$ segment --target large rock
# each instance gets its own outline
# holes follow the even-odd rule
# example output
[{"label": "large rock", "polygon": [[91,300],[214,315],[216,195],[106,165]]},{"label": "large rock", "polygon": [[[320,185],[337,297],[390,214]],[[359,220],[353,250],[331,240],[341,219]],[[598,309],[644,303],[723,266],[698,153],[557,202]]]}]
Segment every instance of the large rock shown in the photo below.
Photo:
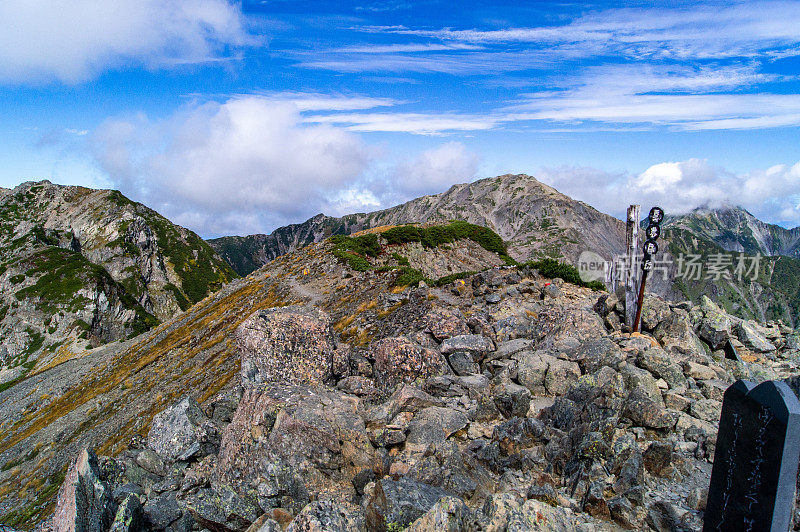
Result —
[{"label": "large rock", "polygon": [[468,418],[461,412],[448,408],[432,406],[419,411],[410,424],[406,445],[417,448],[422,448],[431,443],[442,443],[451,435],[467,426],[469,422]]},{"label": "large rock", "polygon": [[109,532],[137,532],[145,530],[145,526],[142,507],[139,499],[136,495],[128,494],[119,506]]},{"label": "large rock", "polygon": [[274,384],[246,390],[231,424],[225,430],[213,478],[214,484],[230,484],[239,492],[259,491],[259,504],[264,508],[275,504],[261,499],[279,499],[289,488],[302,491],[302,487],[295,486],[297,474],[303,478],[301,483],[309,492],[316,493],[321,491],[340,492],[349,497],[354,489],[350,480],[359,470],[372,465],[374,454],[366,429],[358,399],[326,387]]},{"label": "large rock", "polygon": [[704,316],[701,322],[699,332],[700,337],[709,343],[712,349],[716,350],[721,348],[729,340],[731,332],[731,322],[730,317],[708,298],[703,295],[702,306]]},{"label": "large rock", "polygon": [[100,480],[97,457],[90,449],[84,449],[68,469],[65,479],[58,493],[55,512],[53,518],[53,529],[60,532],[106,532],[110,527],[115,516],[116,506],[113,500],[111,490],[107,483]]},{"label": "large rock", "polygon": [[313,502],[305,506],[286,529],[286,532],[350,532],[364,529],[364,511],[340,501],[328,499],[321,499]]},{"label": "large rock", "polygon": [[655,347],[651,347],[642,352],[637,359],[639,366],[649,371],[657,377],[662,378],[669,384],[670,388],[675,388],[686,384],[686,380],[682,367],[662,349]]},{"label": "large rock", "polygon": [[624,415],[631,419],[635,425],[656,429],[664,429],[674,427],[676,420],[674,414],[660,406],[638,390],[633,390],[629,395],[625,403]]},{"label": "large rock", "polygon": [[148,447],[156,452],[162,457],[172,461],[179,460],[186,460],[194,456],[202,456],[215,453],[219,447],[220,437],[217,427],[206,415],[198,403],[190,397],[185,397],[174,405],[155,416],[148,437]]},{"label": "large rock", "polygon": [[314,307],[292,306],[260,310],[242,323],[235,331],[234,338],[241,357],[241,378],[245,386],[273,382],[303,384],[320,384],[328,381],[343,368],[342,352],[337,350],[334,331],[329,316],[321,310]]},{"label": "large rock", "polygon": [[647,294],[644,299],[642,306],[641,322],[644,329],[649,330],[653,330],[669,315],[670,311],[669,305],[662,299],[653,295]]},{"label": "large rock", "polygon": [[441,341],[456,336],[469,334],[470,331],[465,320],[458,313],[445,309],[434,309],[425,316],[426,327],[437,340]]},{"label": "large rock", "polygon": [[702,362],[710,359],[707,355],[705,346],[695,333],[689,318],[685,311],[676,309],[667,316],[656,328],[653,335],[662,345],[665,350],[670,354],[688,358],[697,362]]},{"label": "large rock", "polygon": [[470,510],[462,500],[455,497],[445,496],[438,501],[430,510],[421,517],[412,523],[407,532],[460,532],[464,530],[470,530],[475,528],[474,519]]},{"label": "large rock", "polygon": [[375,382],[384,388],[392,388],[397,384],[403,382],[409,383],[432,376],[440,375],[448,371],[448,365],[441,354],[412,342],[406,338],[394,337],[378,341],[373,346]]},{"label": "large rock", "polygon": [[375,487],[375,492],[372,497],[372,505],[381,516],[385,526],[406,527],[429,511],[435,504],[450,494],[445,490],[416,481],[404,475],[397,481],[386,478],[382,479]]},{"label": "large rock", "polygon": [[468,334],[451,337],[442,342],[441,349],[442,353],[447,354],[453,353],[457,351],[467,351],[475,354],[477,358],[482,358],[488,353],[495,350],[494,342],[482,335]]},{"label": "large rock", "polygon": [[207,529],[215,531],[224,531],[243,532],[258,518],[259,510],[256,505],[240,496],[228,487],[224,486],[216,489],[210,489],[204,488],[189,496],[185,504],[193,519],[199,524]]},{"label": "large rock", "polygon": [[766,337],[759,332],[757,327],[754,323],[747,321],[743,321],[738,324],[735,329],[739,339],[745,346],[754,351],[765,353],[771,352],[776,350],[775,345],[770,342]]},{"label": "large rock", "polygon": [[546,391],[545,380],[550,365],[557,362],[556,358],[542,351],[523,351],[513,355],[517,362],[517,378],[521,385],[525,386],[533,395],[544,395]]},{"label": "large rock", "polygon": [[548,367],[544,383],[548,394],[555,395],[561,395],[565,393],[573,383],[579,379],[581,375],[580,366],[575,362],[558,359],[551,361]]}]

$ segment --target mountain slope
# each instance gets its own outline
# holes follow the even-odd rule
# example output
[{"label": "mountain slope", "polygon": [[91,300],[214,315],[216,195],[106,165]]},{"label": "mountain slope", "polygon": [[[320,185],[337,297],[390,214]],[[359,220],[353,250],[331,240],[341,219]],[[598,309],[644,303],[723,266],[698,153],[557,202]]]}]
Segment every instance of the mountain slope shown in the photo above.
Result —
[{"label": "mountain slope", "polygon": [[800,227],[789,229],[760,221],[743,208],[727,206],[718,209],[698,208],[685,215],[677,217],[667,217],[664,223],[665,227],[681,228],[689,231],[697,237],[714,243],[728,251],[742,252],[751,255],[760,254],[766,256],[784,256],[800,258]]},{"label": "mountain slope", "polygon": [[177,314],[237,276],[198,235],[173,224],[151,209],[129,200],[117,191],[57,185],[44,181],[24,183],[12,190],[4,189],[0,198],[0,363],[0,387],[18,379],[38,363],[40,367],[55,359],[104,343],[134,336]]},{"label": "mountain slope", "polygon": [[530,176],[509,174],[470,183],[455,185],[444,193],[418,198],[395,207],[370,213],[360,213],[337,218],[318,215],[303,223],[283,227],[268,235],[254,235],[243,237],[226,237],[210,240],[209,244],[241,274],[245,275],[281,254],[323,239],[333,234],[347,234],[372,227],[410,223],[441,222],[456,219],[488,227],[497,232],[509,245],[509,254],[517,260],[546,256],[564,258],[572,263],[582,251],[592,250],[609,259],[624,250],[624,223],[581,202],[574,200]]},{"label": "mountain slope", "polygon": [[416,242],[385,246],[368,258],[370,271],[353,270],[347,257],[336,251],[342,245],[329,242],[307,247],[277,259],[245,279],[237,279],[183,313],[130,342],[109,344],[46,368],[36,369],[28,379],[0,393],[0,523],[21,517],[34,518],[52,508],[53,496],[67,465],[80,448],[89,445],[108,455],[124,450],[136,434],[146,435],[154,415],[187,394],[208,405],[219,391],[231,388],[241,367],[231,335],[239,324],[259,309],[297,304],[314,304],[330,314],[337,332],[356,349],[363,349],[367,344],[393,334],[425,315],[418,310],[431,304],[423,296],[410,303],[410,291],[396,285],[403,270],[395,256],[406,258],[408,266],[434,276],[462,272],[466,268],[479,270],[503,264],[501,258],[471,240],[460,240],[427,250]]}]

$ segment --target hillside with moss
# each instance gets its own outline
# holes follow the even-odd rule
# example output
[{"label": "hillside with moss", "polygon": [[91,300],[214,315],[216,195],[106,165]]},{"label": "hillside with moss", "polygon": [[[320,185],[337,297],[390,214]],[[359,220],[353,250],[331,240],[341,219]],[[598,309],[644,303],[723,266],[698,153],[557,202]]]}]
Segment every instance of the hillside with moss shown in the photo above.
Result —
[{"label": "hillside with moss", "polygon": [[64,358],[66,352],[80,352],[108,343],[134,337],[185,310],[237,276],[197,234],[175,225],[151,209],[131,201],[116,191],[57,185],[45,181],[25,183],[0,195],[0,387],[12,386],[37,369]]}]

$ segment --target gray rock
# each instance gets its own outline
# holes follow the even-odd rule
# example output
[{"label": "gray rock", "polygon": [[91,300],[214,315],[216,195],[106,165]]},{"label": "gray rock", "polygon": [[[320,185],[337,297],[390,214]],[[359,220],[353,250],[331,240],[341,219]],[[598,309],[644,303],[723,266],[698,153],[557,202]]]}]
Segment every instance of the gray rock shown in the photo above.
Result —
[{"label": "gray rock", "polygon": [[502,359],[510,358],[513,355],[524,350],[530,349],[534,345],[535,341],[527,338],[516,338],[504,341],[498,343],[496,351],[490,353],[486,355],[487,360]]},{"label": "gray rock", "polygon": [[441,345],[441,353],[448,354],[458,351],[466,351],[478,355],[482,358],[486,354],[495,350],[493,342],[484,336],[472,334],[470,335],[461,335],[452,337],[444,340]]},{"label": "gray rock", "polygon": [[565,393],[573,383],[579,379],[581,375],[580,366],[575,362],[558,359],[554,359],[549,363],[544,382],[545,387],[548,393],[552,395],[561,395]]},{"label": "gray rock", "polygon": [[364,529],[364,513],[362,509],[346,504],[341,501],[335,501],[327,498],[315,501],[305,506],[286,529],[286,532],[310,532],[314,531],[325,532],[347,532]]},{"label": "gray rock", "polygon": [[517,378],[521,385],[525,386],[533,394],[538,395],[542,395],[546,392],[545,383],[545,379],[549,365],[557,360],[555,357],[549,355],[542,351],[533,352],[529,351],[523,351],[513,355],[517,362]]},{"label": "gray rock", "polygon": [[197,523],[211,530],[228,530],[238,532],[243,532],[258,518],[259,510],[256,505],[243,499],[228,487],[223,486],[217,489],[201,489],[195,494],[188,497],[186,501],[186,508]]},{"label": "gray rock", "polygon": [[721,410],[721,402],[709,399],[703,399],[692,402],[689,408],[689,413],[693,416],[701,420],[711,423],[718,423],[720,418]]},{"label": "gray rock", "polygon": [[448,408],[432,406],[422,410],[416,415],[409,425],[409,430],[406,442],[406,446],[423,447],[432,443],[442,443],[451,435],[467,426],[469,422],[468,418],[461,412]]},{"label": "gray rock", "polygon": [[135,495],[130,495],[126,496],[118,508],[113,522],[108,532],[137,532],[145,530],[145,526],[143,510],[139,498]]},{"label": "gray rock", "polygon": [[648,371],[626,363],[621,369],[620,373],[627,389],[632,390],[638,390],[647,396],[651,400],[655,402],[658,406],[663,406],[662,394],[652,374]]},{"label": "gray rock", "polygon": [[409,526],[408,532],[460,532],[464,530],[474,529],[472,513],[463,501],[455,497],[448,496],[444,496],[428,511]]},{"label": "gray rock", "polygon": [[522,417],[515,417],[496,426],[493,431],[492,440],[497,442],[501,451],[504,455],[511,455],[517,453],[521,450],[530,447],[539,442],[545,430],[544,425],[539,420]]},{"label": "gray rock", "polygon": [[495,405],[502,414],[506,418],[526,415],[529,409],[531,400],[531,392],[526,387],[518,385],[512,382],[502,382],[497,384],[493,388],[492,393]]},{"label": "gray rock", "polygon": [[708,342],[711,348],[715,350],[722,348],[729,339],[731,332],[731,321],[727,314],[717,310],[707,310],[705,313],[700,325],[699,334],[701,338]]},{"label": "gray rock", "polygon": [[765,336],[760,333],[753,322],[747,321],[742,321],[736,325],[735,330],[740,341],[751,350],[763,353],[774,352],[776,348]]},{"label": "gray rock", "polygon": [[543,287],[541,292],[541,296],[543,300],[553,299],[557,299],[562,295],[562,291],[557,285],[553,283],[549,283]]},{"label": "gray rock", "polygon": [[671,357],[665,352],[659,348],[655,347],[650,347],[640,354],[637,360],[639,366],[649,371],[657,377],[662,378],[669,384],[670,388],[676,388],[685,385],[686,381],[682,367]]},{"label": "gray rock", "polygon": [[499,304],[502,299],[501,295],[498,293],[493,293],[486,296],[486,302],[489,304]]},{"label": "gray rock", "polygon": [[664,409],[650,399],[640,391],[634,389],[629,395],[625,403],[624,415],[631,419],[635,425],[657,429],[670,428],[675,425],[676,419],[673,413]]},{"label": "gray rock", "polygon": [[646,330],[652,331],[668,316],[671,311],[669,305],[662,299],[654,295],[646,294],[642,307],[641,323]]},{"label": "gray rock", "polygon": [[146,521],[152,529],[165,529],[172,523],[180,518],[182,514],[181,510],[178,505],[175,494],[171,492],[150,500],[145,505],[143,510]]},{"label": "gray rock", "polygon": [[83,449],[67,471],[65,479],[59,491],[53,521],[53,530],[83,532],[104,532],[108,530],[115,516],[116,506],[112,498],[112,491],[106,482],[100,480],[97,457],[90,449]]},{"label": "gray rock", "polygon": [[452,369],[457,375],[462,376],[478,373],[480,372],[480,366],[474,361],[471,353],[464,351],[458,351],[448,356],[448,360]]},{"label": "gray rock", "polygon": [[385,508],[381,509],[386,524],[395,526],[406,527],[427,513],[438,502],[446,497],[450,497],[449,493],[442,489],[418,482],[405,476],[396,481],[386,478],[380,481],[382,491],[385,496]]},{"label": "gray rock", "polygon": [[165,471],[165,463],[157,453],[151,449],[145,449],[136,456],[136,463],[149,472],[159,475],[163,475]]},{"label": "gray rock", "polygon": [[215,453],[218,448],[220,436],[217,428],[209,419],[195,400],[190,397],[186,397],[176,404],[155,416],[148,437],[148,447],[156,452],[162,457],[171,461],[187,459],[194,456],[202,456]]}]

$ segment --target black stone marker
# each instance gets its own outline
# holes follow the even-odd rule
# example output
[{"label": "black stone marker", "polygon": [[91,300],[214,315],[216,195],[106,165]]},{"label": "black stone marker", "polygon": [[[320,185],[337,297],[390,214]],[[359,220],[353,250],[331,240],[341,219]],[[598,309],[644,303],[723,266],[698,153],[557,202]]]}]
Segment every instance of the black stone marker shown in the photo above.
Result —
[{"label": "black stone marker", "polygon": [[800,401],[783,381],[767,381],[756,386],[753,382],[738,380],[725,391],[705,516],[703,531],[761,531],[784,532],[788,530],[791,522],[800,453]]}]

